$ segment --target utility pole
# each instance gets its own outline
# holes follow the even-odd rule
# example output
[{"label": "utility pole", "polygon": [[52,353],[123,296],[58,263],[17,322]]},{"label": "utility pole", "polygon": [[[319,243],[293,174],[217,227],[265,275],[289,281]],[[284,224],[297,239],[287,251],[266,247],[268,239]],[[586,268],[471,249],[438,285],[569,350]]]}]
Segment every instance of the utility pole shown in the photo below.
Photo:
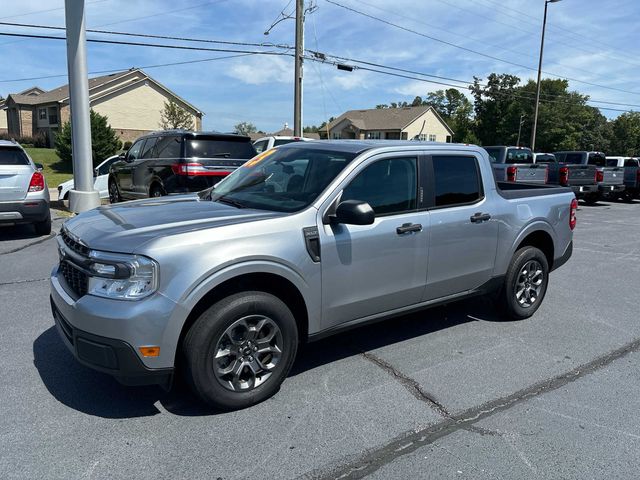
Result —
[{"label": "utility pole", "polygon": [[85,0],[65,0],[65,8],[67,55],[72,134],[72,155],[74,178],[74,187],[69,193],[69,207],[72,212],[79,213],[100,206],[99,192],[94,189],[91,139],[89,99],[86,54]]},{"label": "utility pole", "polygon": [[303,86],[303,66],[304,44],[304,0],[296,0],[296,10],[295,47],[295,63],[294,94],[294,136],[302,136],[302,108]]},{"label": "utility pole", "polygon": [[541,87],[541,79],[544,43],[547,18],[548,3],[555,3],[562,0],[545,0],[545,4],[541,42],[539,62],[537,78],[537,86],[534,117],[532,129],[531,146],[531,150],[535,152],[536,135],[539,106],[539,102]]},{"label": "utility pole", "polygon": [[520,145],[521,132],[523,124],[524,124],[524,116],[525,116],[524,114],[520,116],[519,127],[519,128],[516,147],[517,146],[518,148]]}]

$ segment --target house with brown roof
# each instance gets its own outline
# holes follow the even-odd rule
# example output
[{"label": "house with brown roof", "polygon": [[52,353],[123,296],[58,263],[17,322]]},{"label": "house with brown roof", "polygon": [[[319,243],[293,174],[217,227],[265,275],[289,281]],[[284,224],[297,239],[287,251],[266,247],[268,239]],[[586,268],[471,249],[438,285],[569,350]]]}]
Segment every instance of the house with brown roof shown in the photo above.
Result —
[{"label": "house with brown roof", "polygon": [[[122,141],[132,141],[143,134],[160,129],[161,112],[166,101],[173,100],[192,115],[195,129],[200,131],[203,112],[139,69],[129,70],[89,79],[90,108],[107,117],[110,125],[116,132]],[[70,118],[69,95],[68,84],[48,91],[36,87],[14,94],[8,94],[2,113],[6,113],[8,134],[17,137],[44,135],[52,146],[57,130]]]},{"label": "house with brown roof", "polygon": [[429,106],[357,110],[347,111],[329,123],[329,138],[334,139],[360,139],[419,140],[445,142],[451,142],[454,133],[433,107]]}]

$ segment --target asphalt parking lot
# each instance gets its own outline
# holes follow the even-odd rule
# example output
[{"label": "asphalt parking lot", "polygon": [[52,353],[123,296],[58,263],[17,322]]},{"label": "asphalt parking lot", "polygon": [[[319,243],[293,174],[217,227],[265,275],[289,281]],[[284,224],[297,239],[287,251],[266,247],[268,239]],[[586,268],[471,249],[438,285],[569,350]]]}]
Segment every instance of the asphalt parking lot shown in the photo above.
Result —
[{"label": "asphalt parking lot", "polygon": [[[594,207],[580,206],[573,259],[553,274],[545,302],[534,317],[520,322],[503,322],[487,300],[479,298],[396,319],[314,343],[302,351],[291,374],[275,397],[247,410],[222,414],[204,408],[182,386],[167,394],[158,388],[127,388],[76,363],[57,336],[50,313],[47,278],[57,259],[54,237],[35,238],[28,227],[0,229],[0,376],[0,476],[4,479],[47,478],[198,478],[217,479],[252,478],[427,478],[431,479],[560,478],[636,478],[640,469],[640,311],[638,305],[640,278],[640,201],[633,204],[603,202]],[[54,212],[54,232],[64,219]]]}]

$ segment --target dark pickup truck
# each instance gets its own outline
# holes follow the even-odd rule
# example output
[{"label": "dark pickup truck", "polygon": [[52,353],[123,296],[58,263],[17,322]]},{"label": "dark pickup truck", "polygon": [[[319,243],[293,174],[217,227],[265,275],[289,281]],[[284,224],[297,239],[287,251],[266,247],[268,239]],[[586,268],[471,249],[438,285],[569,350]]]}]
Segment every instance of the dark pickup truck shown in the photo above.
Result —
[{"label": "dark pickup truck", "polygon": [[593,168],[597,186],[597,192],[585,194],[584,198],[587,203],[594,203],[604,196],[609,196],[615,198],[619,196],[625,189],[624,180],[624,170],[620,167],[607,167],[605,154],[601,152],[591,151],[563,151],[554,153],[559,163],[565,163],[569,170],[570,179],[576,169],[575,165],[578,165],[579,170],[589,169],[589,174]]},{"label": "dark pickup truck", "polygon": [[137,139],[126,153],[121,155],[121,159],[113,164],[110,170],[108,184],[110,202],[115,203],[122,200],[138,199],[148,197],[158,197],[169,194],[179,194],[199,191],[211,187],[257,154],[249,136],[211,132],[197,132],[181,130],[170,130],[151,133]]},{"label": "dark pickup truck", "polygon": [[597,168],[592,165],[580,165],[568,163],[559,160],[556,155],[549,153],[534,153],[535,164],[545,164],[548,168],[548,184],[570,187],[578,199],[583,199],[588,203],[594,203],[599,199],[597,180]]}]

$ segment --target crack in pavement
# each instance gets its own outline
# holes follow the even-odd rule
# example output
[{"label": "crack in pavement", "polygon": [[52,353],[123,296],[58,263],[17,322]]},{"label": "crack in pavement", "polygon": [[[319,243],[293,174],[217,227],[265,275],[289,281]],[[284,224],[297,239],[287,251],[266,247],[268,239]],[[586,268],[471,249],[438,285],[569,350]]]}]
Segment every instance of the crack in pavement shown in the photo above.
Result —
[{"label": "crack in pavement", "polygon": [[17,284],[31,283],[49,280],[49,277],[44,277],[46,278],[21,280],[9,282],[0,282],[0,286],[14,285]]},{"label": "crack in pavement", "polygon": [[[322,480],[335,479],[359,479],[370,475],[398,458],[460,430],[469,430],[487,434],[498,434],[475,426],[476,423],[499,412],[507,410],[527,400],[562,387],[599,370],[630,353],[640,350],[640,337],[619,348],[571,370],[535,384],[509,395],[466,410],[460,413],[445,417],[441,422],[417,431],[413,430],[400,435],[385,445],[369,451],[357,460],[350,463],[308,473],[304,477]],[[405,375],[398,376],[390,365],[383,360],[383,364],[391,368],[391,373],[398,378],[408,379]]]},{"label": "crack in pavement", "polygon": [[448,411],[445,406],[440,403],[434,396],[423,389],[417,381],[407,376],[398,370],[392,365],[374,354],[369,352],[361,352],[361,355],[367,360],[381,368],[392,376],[412,395],[419,400],[426,403],[439,414],[444,417],[450,417],[451,415]]},{"label": "crack in pavement", "polygon": [[57,234],[58,233],[52,233],[47,236],[47,237],[40,239],[36,241],[11,250],[9,250],[5,252],[0,252],[0,256],[2,256],[18,252],[25,249],[35,245],[37,245],[51,239],[52,238],[54,238]]}]

